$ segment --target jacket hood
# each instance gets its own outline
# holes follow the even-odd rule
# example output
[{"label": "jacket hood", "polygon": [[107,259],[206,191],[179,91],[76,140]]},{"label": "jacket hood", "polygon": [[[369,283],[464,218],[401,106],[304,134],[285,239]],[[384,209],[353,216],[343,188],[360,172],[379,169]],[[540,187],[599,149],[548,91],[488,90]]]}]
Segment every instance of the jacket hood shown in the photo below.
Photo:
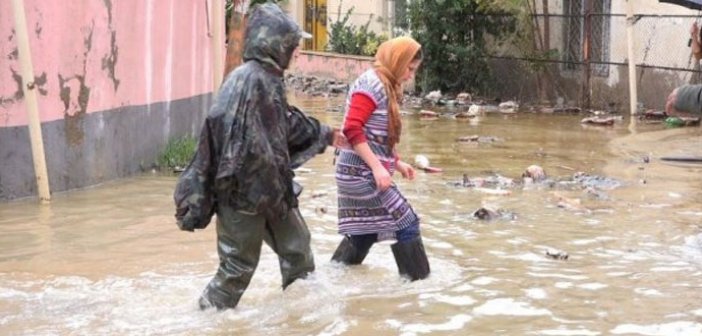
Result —
[{"label": "jacket hood", "polygon": [[290,63],[293,51],[299,45],[300,39],[303,35],[302,31],[294,21],[276,5],[272,3],[267,3],[255,6],[249,17],[246,32],[245,45],[243,57],[243,61],[255,60],[272,66],[281,71],[287,69]]}]

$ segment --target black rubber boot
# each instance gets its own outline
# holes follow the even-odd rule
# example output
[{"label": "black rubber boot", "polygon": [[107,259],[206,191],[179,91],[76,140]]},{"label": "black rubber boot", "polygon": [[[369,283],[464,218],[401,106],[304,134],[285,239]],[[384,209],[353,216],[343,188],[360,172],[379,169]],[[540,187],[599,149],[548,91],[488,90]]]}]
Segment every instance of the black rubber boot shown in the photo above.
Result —
[{"label": "black rubber boot", "polygon": [[421,237],[418,237],[413,240],[406,242],[399,242],[392,245],[391,247],[400,275],[407,277],[412,281],[414,281],[426,278],[430,273],[430,268]]},{"label": "black rubber boot", "polygon": [[315,270],[314,258],[310,245],[310,234],[305,222],[297,208],[293,208],[289,213],[284,223],[271,225],[267,225],[264,240],[274,252],[278,255],[282,281],[282,288],[285,289],[291,284],[298,279],[302,279]]},{"label": "black rubber boot", "polygon": [[369,234],[367,235],[345,236],[344,238],[332,256],[331,260],[349,265],[357,265],[361,264],[367,255],[370,249],[377,239],[377,235],[373,234]]}]

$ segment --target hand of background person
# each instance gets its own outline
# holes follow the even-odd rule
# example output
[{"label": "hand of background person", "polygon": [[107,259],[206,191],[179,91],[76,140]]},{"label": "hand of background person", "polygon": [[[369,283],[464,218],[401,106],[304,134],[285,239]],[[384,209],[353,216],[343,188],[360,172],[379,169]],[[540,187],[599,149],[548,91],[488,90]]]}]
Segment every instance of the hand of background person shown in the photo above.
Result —
[{"label": "hand of background person", "polygon": [[665,106],[665,111],[667,115],[672,116],[676,115],[677,111],[674,106],[675,102],[677,98],[677,88],[671,92],[667,98]]},{"label": "hand of background person", "polygon": [[691,42],[690,44],[693,57],[698,61],[702,58],[702,47],[699,34],[700,34],[700,28],[695,21],[690,28],[690,36]]},{"label": "hand of background person", "polygon": [[348,141],[341,131],[339,129],[335,128],[333,131],[333,137],[332,146],[339,149],[350,149],[352,148],[348,142]]},{"label": "hand of background person", "polygon": [[372,170],[372,173],[375,180],[376,186],[380,191],[385,191],[391,186],[392,182],[392,178],[389,173],[385,167],[381,165],[381,166],[377,168]]},{"label": "hand of background person", "polygon": [[678,117],[687,118],[694,117],[694,114],[686,111],[680,111],[675,108],[675,102],[677,98],[677,93],[678,89],[676,87],[669,95],[666,100],[665,109],[666,115],[673,117]]},{"label": "hand of background person", "polygon": [[415,169],[409,164],[405,163],[405,162],[401,160],[397,162],[397,168],[396,166],[397,171],[401,173],[403,177],[411,181],[415,178],[416,172],[415,174]]}]

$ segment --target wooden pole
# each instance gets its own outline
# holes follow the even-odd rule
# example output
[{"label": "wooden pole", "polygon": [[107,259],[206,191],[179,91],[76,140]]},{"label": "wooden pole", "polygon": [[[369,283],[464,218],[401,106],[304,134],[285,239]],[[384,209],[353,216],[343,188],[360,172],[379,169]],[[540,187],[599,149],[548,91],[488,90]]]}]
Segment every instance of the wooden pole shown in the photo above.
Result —
[{"label": "wooden pole", "polygon": [[212,63],[213,71],[213,93],[217,93],[223,80],[224,70],[224,54],[225,49],[224,44],[224,19],[225,17],[223,0],[212,0],[211,9],[212,13],[211,17],[212,27],[211,46],[213,57]]},{"label": "wooden pole", "polygon": [[586,109],[590,109],[590,98],[591,76],[591,66],[590,62],[591,58],[591,48],[592,26],[592,18],[593,0],[584,0],[585,12],[584,18],[583,59],[584,61],[582,95],[582,107]]},{"label": "wooden pole", "polygon": [[41,123],[39,116],[36,89],[30,51],[24,5],[22,0],[12,0],[13,10],[18,48],[18,55],[21,67],[22,83],[22,88],[25,102],[27,107],[28,121],[34,168],[36,179],[39,199],[42,203],[46,203],[50,202],[50,193],[48,175],[44,150]]},{"label": "wooden pole", "polygon": [[636,66],[634,56],[634,29],[635,19],[633,15],[633,0],[627,0],[627,40],[629,85],[630,103],[630,111],[631,115],[637,114],[638,96],[637,98]]}]

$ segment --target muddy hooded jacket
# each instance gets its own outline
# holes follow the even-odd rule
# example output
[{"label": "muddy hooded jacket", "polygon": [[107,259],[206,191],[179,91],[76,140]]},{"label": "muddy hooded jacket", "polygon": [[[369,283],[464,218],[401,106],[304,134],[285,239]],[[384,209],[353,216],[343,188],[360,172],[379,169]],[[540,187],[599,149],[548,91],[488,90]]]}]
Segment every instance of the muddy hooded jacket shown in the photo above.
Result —
[{"label": "muddy hooded jacket", "polygon": [[293,180],[294,174],[292,170],[316,154],[322,152],[331,141],[331,129],[287,104],[282,73],[288,67],[294,50],[301,38],[301,29],[275,4],[264,4],[255,8],[249,17],[243,59],[245,63],[234,70],[224,82],[202,129],[196,153],[189,166],[179,179],[174,196],[176,204],[176,218],[181,229],[190,231],[207,226],[219,202],[245,212],[261,214],[270,219],[284,218],[291,207],[297,207],[297,201],[293,191]]}]

